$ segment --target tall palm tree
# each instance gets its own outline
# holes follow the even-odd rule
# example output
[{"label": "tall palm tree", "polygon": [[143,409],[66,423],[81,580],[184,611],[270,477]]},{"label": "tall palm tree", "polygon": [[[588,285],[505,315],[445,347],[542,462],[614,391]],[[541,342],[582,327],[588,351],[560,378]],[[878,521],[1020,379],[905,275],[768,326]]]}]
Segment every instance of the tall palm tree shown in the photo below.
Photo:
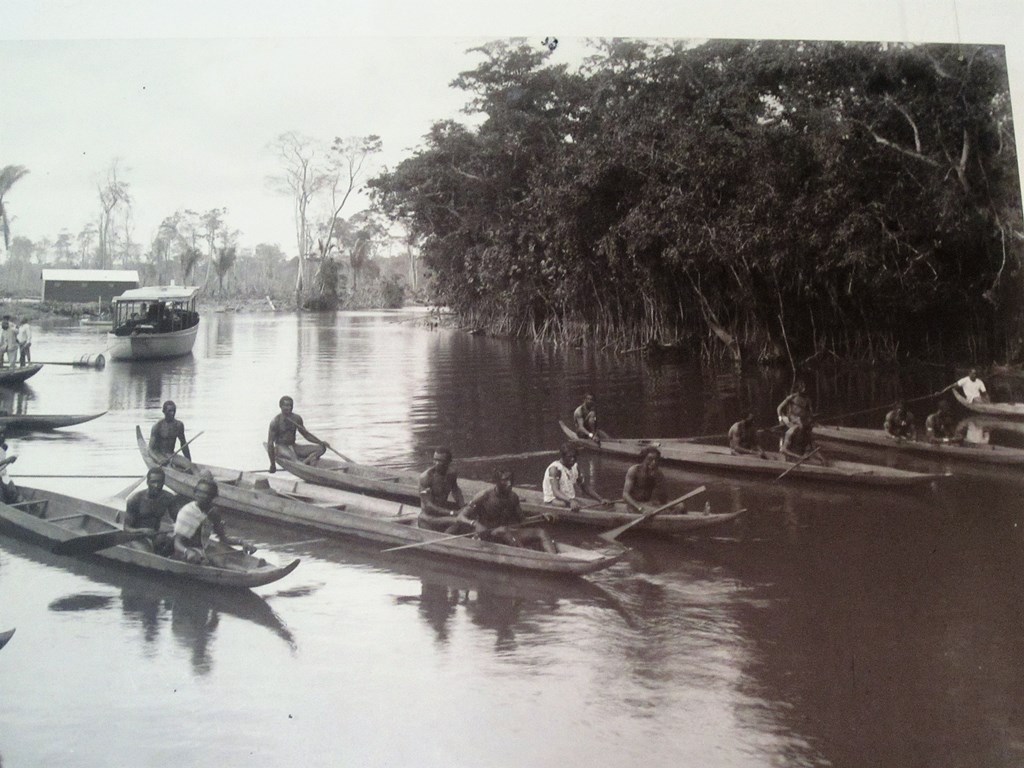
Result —
[{"label": "tall palm tree", "polygon": [[10,229],[8,217],[3,202],[4,196],[19,179],[26,175],[29,171],[25,166],[9,165],[4,167],[0,172],[0,226],[2,226],[4,243],[5,250],[10,248]]}]

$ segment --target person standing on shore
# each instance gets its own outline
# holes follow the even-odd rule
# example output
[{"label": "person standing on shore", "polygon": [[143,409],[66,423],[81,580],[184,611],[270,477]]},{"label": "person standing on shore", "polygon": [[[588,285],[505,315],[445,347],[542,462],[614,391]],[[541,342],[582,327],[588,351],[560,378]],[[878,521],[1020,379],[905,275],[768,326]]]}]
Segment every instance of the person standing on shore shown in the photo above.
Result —
[{"label": "person standing on shore", "polygon": [[28,317],[23,317],[17,329],[16,338],[18,345],[20,357],[20,365],[24,366],[31,363],[32,328]]},{"label": "person standing on shore", "polygon": [[11,319],[9,315],[4,315],[0,323],[0,367],[4,366],[6,354],[6,365],[13,368],[17,365],[18,351],[17,331],[11,324]]}]

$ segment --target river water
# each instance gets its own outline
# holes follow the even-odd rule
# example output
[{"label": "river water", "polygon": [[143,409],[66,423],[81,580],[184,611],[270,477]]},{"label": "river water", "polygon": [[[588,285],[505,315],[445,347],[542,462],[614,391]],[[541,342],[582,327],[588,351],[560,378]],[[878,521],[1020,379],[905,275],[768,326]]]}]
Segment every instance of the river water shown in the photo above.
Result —
[{"label": "river water", "polygon": [[[672,496],[704,483],[714,508],[748,507],[740,520],[709,535],[677,540],[631,538],[632,554],[612,569],[575,582],[516,576],[330,539],[319,533],[228,518],[230,530],[258,542],[267,560],[303,562],[287,579],[240,596],[141,576],[95,560],[60,558],[28,543],[0,535],[0,629],[18,628],[0,655],[0,762],[4,767],[238,765],[473,767],[588,765],[605,767],[878,766],[1007,766],[1024,764],[1024,513],[1021,470],[987,471],[916,490],[880,491],[785,480],[779,483],[669,469]],[[747,407],[767,426],[790,383],[787,374],[706,373],[693,361],[539,347],[424,327],[402,313],[343,313],[336,316],[209,313],[191,358],[161,363],[111,363],[102,371],[49,365],[22,388],[3,391],[5,409],[31,413],[108,412],[98,420],[49,435],[11,438],[15,481],[98,499],[109,498],[145,470],[134,442],[134,424],[150,429],[165,399],[175,399],[198,461],[250,470],[267,468],[261,443],[281,395],[290,393],[309,428],[348,456],[395,467],[424,468],[437,444],[452,446],[462,475],[485,477],[500,463],[515,469],[518,483],[537,485],[551,454],[494,462],[476,457],[551,451],[561,442],[556,419],[567,418],[586,390],[596,393],[604,429],[628,437],[720,434]],[[952,373],[859,373],[812,377],[810,393],[823,414],[855,414],[844,423],[875,427],[897,390],[910,399],[948,384]],[[37,360],[66,361],[104,348],[104,333],[68,324],[38,327],[33,352]],[[605,496],[620,496],[626,461],[586,456],[581,464]],[[991,440],[1021,446],[1021,433],[994,429]],[[913,402],[921,422],[932,401]]]}]

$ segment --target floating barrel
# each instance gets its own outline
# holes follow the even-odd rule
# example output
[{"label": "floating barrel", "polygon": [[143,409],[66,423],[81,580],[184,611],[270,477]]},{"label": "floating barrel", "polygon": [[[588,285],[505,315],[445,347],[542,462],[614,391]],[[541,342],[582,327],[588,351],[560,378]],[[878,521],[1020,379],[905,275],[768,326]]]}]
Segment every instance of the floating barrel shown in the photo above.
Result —
[{"label": "floating barrel", "polygon": [[83,355],[73,362],[72,364],[77,367],[85,367],[94,368],[98,370],[104,369],[105,365],[105,356],[101,353],[96,354],[91,354]]}]

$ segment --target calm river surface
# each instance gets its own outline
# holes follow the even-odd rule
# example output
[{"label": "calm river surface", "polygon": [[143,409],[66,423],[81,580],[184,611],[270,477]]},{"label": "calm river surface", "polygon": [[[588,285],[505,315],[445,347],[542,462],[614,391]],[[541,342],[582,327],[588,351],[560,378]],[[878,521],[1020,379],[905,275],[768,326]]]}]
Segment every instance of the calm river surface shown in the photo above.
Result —
[{"label": "calm river surface", "polygon": [[[667,470],[673,496],[703,482],[715,507],[746,506],[746,516],[711,535],[679,540],[633,538],[630,559],[582,581],[523,578],[319,537],[319,533],[228,518],[229,529],[258,542],[267,560],[303,562],[289,578],[241,596],[125,573],[98,560],[60,558],[30,544],[0,535],[0,629],[18,628],[0,655],[0,763],[6,768],[33,766],[390,766],[415,768],[769,766],[1007,766],[1024,764],[1024,482],[1018,469],[955,478],[936,488],[894,492]],[[710,375],[691,362],[538,347],[419,327],[406,314],[344,313],[333,317],[207,313],[192,357],[165,363],[109,364],[102,372],[50,365],[21,388],[2,391],[2,407],[32,414],[109,412],[100,419],[59,433],[10,439],[15,481],[102,500],[144,471],[132,430],[158,420],[163,399],[176,401],[199,461],[256,471],[268,465],[261,444],[280,395],[291,394],[308,427],[348,456],[398,467],[425,468],[434,445],[451,445],[463,475],[487,477],[497,463],[468,458],[557,449],[557,419],[568,417],[586,389],[596,393],[605,430],[626,436],[680,436],[722,433],[740,410],[752,407],[765,427],[789,385],[788,374]],[[847,414],[886,404],[899,386],[907,398],[933,392],[953,379],[939,370],[933,374],[818,376],[809,389],[823,414]],[[37,329],[33,355],[40,361],[69,360],[105,347],[101,331],[58,324]],[[585,457],[583,464],[606,497],[620,496],[626,461]],[[510,459],[520,484],[538,484],[550,456]],[[848,419],[850,425],[878,427],[883,410]],[[1021,446],[1021,433],[996,431],[991,440]],[[912,405],[922,422],[930,400]]]}]

